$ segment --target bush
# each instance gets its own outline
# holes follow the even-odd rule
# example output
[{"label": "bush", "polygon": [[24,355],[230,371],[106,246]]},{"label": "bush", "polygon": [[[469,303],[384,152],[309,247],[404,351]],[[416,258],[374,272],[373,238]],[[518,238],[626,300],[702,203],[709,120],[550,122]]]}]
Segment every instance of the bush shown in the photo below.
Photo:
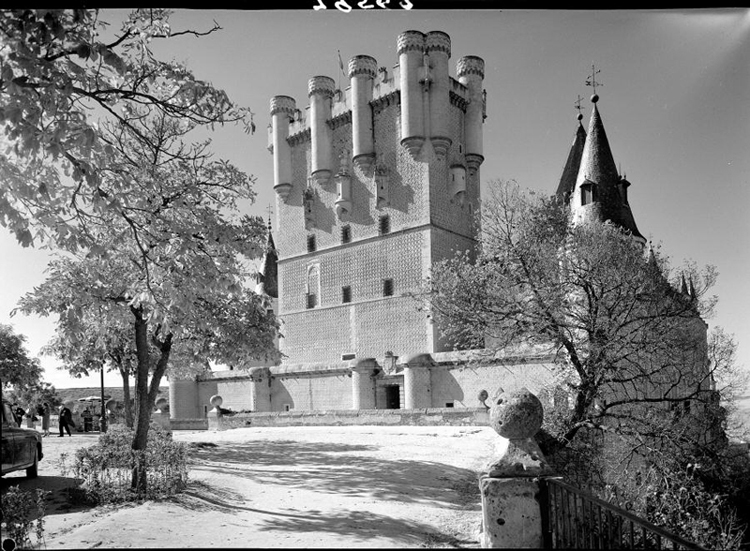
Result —
[{"label": "bush", "polygon": [[[106,433],[100,436],[97,445],[80,449],[76,453],[74,469],[76,477],[82,480],[87,499],[93,503],[115,503],[145,499],[158,499],[177,494],[184,489],[187,483],[187,450],[184,444],[173,441],[171,434],[158,425],[152,424],[149,430],[146,450],[136,451],[131,448],[135,431],[124,426],[114,426]],[[145,489],[136,490],[132,486],[133,469],[139,464],[143,464],[147,470],[147,484]]]},{"label": "bush", "polygon": [[49,493],[38,488],[35,492],[20,490],[19,486],[11,486],[3,494],[0,504],[0,524],[2,534],[0,538],[3,542],[8,538],[12,539],[17,547],[32,548],[31,538],[32,530],[38,542],[42,542],[44,533],[44,518],[46,511],[46,498]]}]

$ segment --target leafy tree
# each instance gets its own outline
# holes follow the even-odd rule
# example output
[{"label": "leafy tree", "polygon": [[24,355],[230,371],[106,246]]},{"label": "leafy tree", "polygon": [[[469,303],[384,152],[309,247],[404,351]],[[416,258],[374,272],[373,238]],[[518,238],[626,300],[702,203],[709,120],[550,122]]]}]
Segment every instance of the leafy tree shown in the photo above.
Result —
[{"label": "leafy tree", "polygon": [[641,245],[628,234],[610,224],[587,224],[570,228],[565,209],[554,199],[538,198],[522,192],[515,184],[500,184],[483,207],[481,216],[482,244],[476,262],[469,262],[465,254],[434,266],[430,299],[434,315],[440,320],[447,339],[462,348],[479,348],[484,344],[489,352],[523,343],[549,346],[559,354],[558,380],[571,391],[573,407],[567,411],[553,440],[547,443],[551,451],[566,446],[582,428],[600,428],[615,425],[634,436],[647,434],[643,421],[642,409],[659,404],[666,413],[687,401],[704,402],[710,400],[714,374],[706,361],[705,325],[699,314],[710,312],[716,299],[700,300],[716,277],[713,269],[690,273],[694,294],[678,292],[670,281],[668,264],[654,251],[648,261]]},{"label": "leafy tree", "polygon": [[226,123],[243,123],[248,131],[255,131],[251,112],[232,103],[226,93],[196,78],[188,68],[175,62],[160,61],[152,54],[151,43],[162,40],[178,40],[183,35],[203,36],[221,29],[217,24],[205,32],[171,29],[168,9],[140,9],[133,11],[116,32],[99,18],[99,10],[19,9],[0,11],[0,127],[4,136],[0,165],[0,224],[9,228],[24,247],[38,241],[71,250],[92,245],[84,227],[89,218],[110,210],[116,211],[133,191],[133,184],[102,189],[103,169],[109,167],[117,153],[113,133],[126,129],[137,137],[147,149],[163,149],[163,144],[152,142],[139,125],[146,113],[203,127]]},{"label": "leafy tree", "polygon": [[[211,360],[237,363],[271,351],[278,326],[265,300],[242,287],[248,274],[240,257],[251,258],[259,253],[265,231],[261,219],[238,215],[237,201],[254,199],[253,180],[229,163],[211,158],[210,141],[192,142],[197,131],[228,122],[240,122],[253,132],[252,113],[233,104],[224,92],[195,78],[186,67],[157,60],[149,48],[152,40],[172,39],[179,34],[202,34],[192,31],[174,32],[169,28],[167,10],[136,10],[111,40],[101,39],[98,12],[89,10],[19,10],[3,13],[2,30],[6,35],[0,109],[9,145],[0,172],[6,193],[0,204],[0,221],[14,232],[22,244],[30,244],[35,237],[69,253],[56,255],[47,281],[22,301],[23,311],[59,315],[64,329],[60,335],[71,346],[87,346],[87,318],[104,309],[108,320],[126,315],[130,321],[137,361],[134,450],[145,449],[150,415],[160,382],[174,354],[180,357],[179,368],[201,369]],[[139,489],[146,488],[145,464],[136,466],[132,483]],[[150,361],[153,349],[159,359]]]},{"label": "leafy tree", "polygon": [[0,379],[3,391],[13,387],[19,390],[37,385],[40,381],[42,374],[42,370],[38,359],[30,357],[24,345],[26,336],[15,333],[11,325],[5,324],[0,324]]},{"label": "leafy tree", "polygon": [[[131,396],[131,379],[135,374],[137,359],[132,329],[127,312],[118,312],[118,317],[112,317],[112,312],[95,306],[82,312],[80,318],[74,317],[73,324],[69,323],[70,318],[62,317],[58,320],[55,337],[43,349],[43,353],[55,356],[64,362],[64,368],[75,377],[85,376],[97,372],[106,366],[111,370],[118,370],[122,380],[126,424],[129,428],[133,428],[133,412]],[[152,348],[151,365],[155,364],[154,352]],[[89,282],[79,282],[84,286]],[[78,332],[80,337],[72,336]]]},{"label": "leafy tree", "polygon": [[[193,146],[179,142],[177,149],[183,153],[174,157],[174,147],[193,125],[161,117],[138,120],[140,132],[151,137],[149,144],[160,143],[162,148],[154,151],[126,128],[118,136],[116,162],[102,172],[101,189],[136,186],[115,211],[103,211],[87,220],[85,229],[97,246],[76,254],[59,255],[50,265],[48,279],[20,302],[23,311],[59,315],[58,334],[64,340],[61,349],[88,348],[85,359],[101,366],[103,350],[112,350],[112,340],[94,328],[97,319],[110,321],[128,318],[137,360],[134,450],[144,450],[151,413],[158,389],[174,351],[183,370],[204,370],[207,361],[237,364],[272,352],[278,326],[267,299],[243,288],[250,275],[240,257],[252,258],[260,252],[266,231],[262,219],[236,215],[238,198],[252,198],[249,179],[226,162],[212,160],[203,143]],[[133,482],[142,491],[146,482],[145,466],[137,467]]]},{"label": "leafy tree", "polygon": [[[717,300],[707,294],[717,275],[711,266],[699,271],[691,262],[674,271],[656,249],[648,251],[629,234],[608,222],[571,226],[566,208],[554,198],[537,197],[512,183],[496,182],[480,214],[482,241],[475,259],[466,253],[434,265],[427,296],[431,310],[446,339],[458,348],[480,350],[479,357],[525,344],[546,347],[558,357],[546,393],[562,392],[565,398],[547,406],[540,446],[563,474],[613,500],[634,505],[638,488],[650,488],[650,494],[672,491],[665,481],[675,482],[690,464],[690,476],[697,478],[691,503],[724,504],[695,466],[703,463],[726,464],[726,439],[723,432],[724,412],[718,401],[726,389],[715,381],[732,381],[734,342],[718,330],[708,340],[704,318],[710,315]],[[734,545],[732,515],[698,519],[712,525],[711,530],[692,530],[716,544]],[[662,508],[660,518],[674,527],[687,519]],[[637,504],[647,511],[649,492],[643,491]],[[645,477],[636,485],[634,472]]]}]

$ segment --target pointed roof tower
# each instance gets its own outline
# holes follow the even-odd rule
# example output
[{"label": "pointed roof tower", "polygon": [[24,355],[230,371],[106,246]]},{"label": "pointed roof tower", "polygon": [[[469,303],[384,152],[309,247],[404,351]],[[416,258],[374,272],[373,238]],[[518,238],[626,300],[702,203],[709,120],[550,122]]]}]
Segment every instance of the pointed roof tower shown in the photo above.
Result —
[{"label": "pointed roof tower", "polygon": [[556,193],[558,198],[568,205],[574,190],[586,139],[586,132],[581,122],[583,116],[580,112],[577,116],[578,123],[574,139],[565,164]]},{"label": "pointed roof tower", "polygon": [[594,104],[574,190],[571,199],[571,208],[574,223],[592,219],[603,221],[610,221],[627,230],[640,241],[645,244],[645,239],[638,230],[627,200],[627,187],[631,184],[619,175],[597,105],[599,97],[595,94],[590,98]]},{"label": "pointed roof tower", "polygon": [[269,216],[266,248],[262,260],[260,269],[256,277],[258,282],[254,291],[259,294],[265,294],[272,298],[278,298],[278,254],[274,242],[272,234],[270,216]]}]

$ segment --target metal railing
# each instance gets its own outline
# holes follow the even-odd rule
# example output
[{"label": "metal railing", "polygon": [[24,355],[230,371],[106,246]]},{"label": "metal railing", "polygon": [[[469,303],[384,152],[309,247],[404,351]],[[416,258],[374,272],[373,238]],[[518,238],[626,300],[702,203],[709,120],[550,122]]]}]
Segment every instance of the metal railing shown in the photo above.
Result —
[{"label": "metal railing", "polygon": [[545,548],[564,549],[675,549],[704,550],[700,546],[670,533],[626,511],[554,478],[541,479],[542,518]]}]

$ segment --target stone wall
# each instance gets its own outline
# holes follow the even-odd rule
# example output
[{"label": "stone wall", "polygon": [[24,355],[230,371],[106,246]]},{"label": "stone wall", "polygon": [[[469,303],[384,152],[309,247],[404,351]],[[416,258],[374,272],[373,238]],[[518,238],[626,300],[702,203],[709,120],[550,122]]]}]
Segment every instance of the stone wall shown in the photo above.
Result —
[{"label": "stone wall", "polygon": [[489,418],[486,408],[431,408],[407,410],[332,410],[276,412],[240,414],[229,416],[209,417],[209,430],[225,430],[233,428],[252,427],[297,426],[379,425],[403,425],[438,426],[442,425],[463,426],[485,426],[489,424]]}]

